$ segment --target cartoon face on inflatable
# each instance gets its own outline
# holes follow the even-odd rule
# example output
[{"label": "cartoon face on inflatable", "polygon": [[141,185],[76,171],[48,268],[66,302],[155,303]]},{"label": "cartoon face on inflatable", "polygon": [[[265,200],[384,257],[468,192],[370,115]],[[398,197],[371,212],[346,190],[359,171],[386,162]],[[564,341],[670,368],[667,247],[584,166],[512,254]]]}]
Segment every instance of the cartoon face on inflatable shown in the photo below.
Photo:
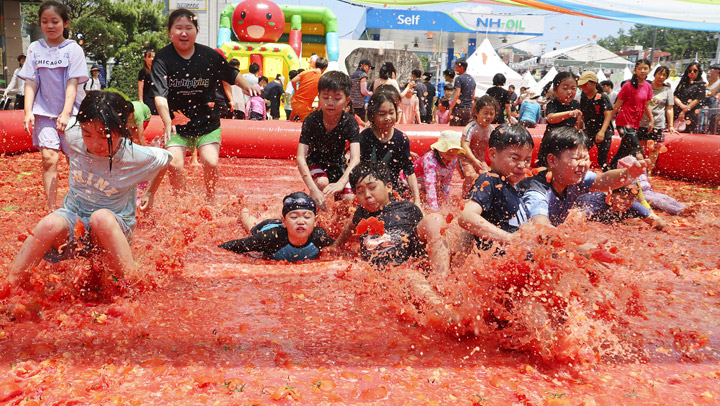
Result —
[{"label": "cartoon face on inflatable", "polygon": [[277,42],[283,32],[285,24],[284,14],[278,5],[268,0],[246,0],[239,3],[234,10],[232,18],[232,23],[233,31],[240,41],[263,42]]}]

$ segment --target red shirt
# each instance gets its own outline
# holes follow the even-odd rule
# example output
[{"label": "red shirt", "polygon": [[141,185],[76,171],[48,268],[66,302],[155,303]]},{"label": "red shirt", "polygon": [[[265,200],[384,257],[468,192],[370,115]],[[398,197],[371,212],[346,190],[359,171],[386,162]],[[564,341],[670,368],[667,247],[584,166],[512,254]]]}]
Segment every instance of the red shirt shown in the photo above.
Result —
[{"label": "red shirt", "polygon": [[652,87],[648,81],[645,81],[643,85],[638,85],[637,89],[628,81],[622,88],[617,98],[624,101],[616,118],[616,126],[630,127],[638,129],[645,110],[646,103],[653,98],[653,92]]}]

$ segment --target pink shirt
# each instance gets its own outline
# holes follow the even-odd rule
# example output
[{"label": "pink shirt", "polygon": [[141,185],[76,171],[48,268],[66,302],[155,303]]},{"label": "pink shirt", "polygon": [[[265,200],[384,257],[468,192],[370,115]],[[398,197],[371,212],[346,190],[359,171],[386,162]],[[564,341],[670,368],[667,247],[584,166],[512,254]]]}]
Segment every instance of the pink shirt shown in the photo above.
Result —
[{"label": "pink shirt", "polygon": [[438,124],[446,124],[449,122],[450,116],[450,111],[448,110],[447,109],[444,113],[437,109],[436,114],[436,120]]},{"label": "pink shirt", "polygon": [[446,166],[442,165],[435,157],[435,151],[431,149],[415,162],[414,167],[414,171],[418,182],[419,188],[425,192],[428,206],[435,211],[439,211],[438,194],[442,194],[443,198],[449,196],[452,177],[457,165],[457,158]]},{"label": "pink shirt", "polygon": [[418,97],[414,95],[410,98],[402,97],[400,105],[400,109],[402,113],[401,120],[398,122],[401,124],[415,124],[415,112],[418,108],[419,102]]},{"label": "pink shirt", "polygon": [[639,128],[641,120],[643,116],[647,102],[653,98],[653,92],[652,87],[648,81],[645,81],[643,85],[639,85],[637,89],[628,81],[622,88],[616,98],[624,101],[620,109],[616,118],[616,125],[619,127],[626,127]]}]

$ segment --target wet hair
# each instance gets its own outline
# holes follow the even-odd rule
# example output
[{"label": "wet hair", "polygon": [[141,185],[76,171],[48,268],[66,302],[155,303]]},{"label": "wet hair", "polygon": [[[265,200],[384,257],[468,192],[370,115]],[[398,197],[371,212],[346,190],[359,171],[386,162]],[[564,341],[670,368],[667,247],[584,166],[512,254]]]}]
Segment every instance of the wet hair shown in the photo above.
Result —
[{"label": "wet hair", "polygon": [[588,139],[584,133],[573,127],[562,126],[564,127],[557,127],[548,132],[544,135],[539,148],[537,166],[547,167],[547,159],[548,155],[552,154],[557,157],[563,152],[567,150],[576,148],[579,146],[587,146]]},{"label": "wet hair", "polygon": [[255,63],[251,63],[249,66],[248,71],[249,69],[249,73],[253,74],[257,74],[260,70],[260,68],[259,64]]},{"label": "wet hair", "polygon": [[496,116],[500,110],[499,102],[493,97],[488,95],[483,95],[483,96],[475,98],[473,104],[473,116],[477,115],[483,107],[490,106],[494,108]]},{"label": "wet hair", "polygon": [[439,104],[443,106],[447,109],[449,109],[450,103],[451,102],[447,99],[441,99],[439,103]]},{"label": "wet hair", "polygon": [[393,176],[387,165],[381,162],[367,161],[362,161],[358,165],[354,167],[349,176],[349,181],[351,186],[354,191],[358,183],[369,176],[371,176],[377,180],[382,182],[386,185],[392,183]]},{"label": "wet hair", "polygon": [[703,82],[702,76],[703,72],[700,63],[696,61],[693,61],[687,66],[675,90],[676,95],[679,91],[679,90],[689,85],[690,85],[689,73],[690,69],[694,66],[697,68],[698,72],[695,81],[697,83]]},{"label": "wet hair", "polygon": [[552,83],[553,87],[553,89],[557,89],[560,85],[560,84],[566,80],[571,79],[577,81],[577,76],[573,73],[569,71],[565,72],[561,72],[556,75],[553,79]]},{"label": "wet hair", "polygon": [[603,80],[605,81],[601,81],[600,84],[602,86],[609,86],[611,89],[614,88],[614,85],[612,81],[610,80]]},{"label": "wet hair", "polygon": [[233,58],[227,63],[231,66],[237,69],[240,65],[240,61],[238,59],[234,58]]},{"label": "wet hair", "polygon": [[[657,67],[654,73],[654,76],[657,76],[659,73],[664,72],[668,78],[670,74],[670,70],[667,66],[661,65]],[[666,82],[667,83],[663,83],[664,86],[670,87],[670,84]]]},{"label": "wet hair", "polygon": [[396,73],[396,70],[392,62],[385,62],[381,67],[378,73],[380,78],[386,80],[391,78],[393,73]]},{"label": "wet hair", "polygon": [[327,59],[325,58],[320,57],[315,60],[315,66],[316,68],[322,70],[320,71],[327,69],[329,63]]},{"label": "wet hair", "polygon": [[456,60],[455,65],[455,66],[459,66],[463,68],[465,70],[467,70],[468,64],[465,58],[460,58]]},{"label": "wet hair", "polygon": [[151,68],[144,59],[145,58],[151,53],[153,54],[156,52],[152,49],[147,49],[149,50],[145,50],[143,54],[143,68],[142,68],[145,72],[146,73],[150,73]]},{"label": "wet hair", "polygon": [[443,71],[443,75],[446,76],[450,77],[452,79],[454,78],[456,74],[454,70],[450,69],[446,69]]},{"label": "wet hair", "polygon": [[506,77],[502,73],[498,73],[494,75],[492,80],[493,86],[501,86],[505,84],[506,82]]},{"label": "wet hair", "polygon": [[[648,66],[649,69],[652,65],[652,62],[647,59],[640,59],[636,61],[634,70],[638,68],[640,65],[644,64]],[[637,74],[633,73],[632,77],[630,82],[633,87],[637,89],[639,84],[638,81]]]},{"label": "wet hair", "polygon": [[[99,120],[102,122],[108,142],[108,147],[110,152],[114,151],[113,142],[111,134],[113,130],[119,132],[121,136],[127,139],[133,139],[128,127],[128,118],[134,111],[133,105],[119,94],[115,92],[93,90],[88,92],[80,105],[77,116],[78,123],[85,123],[94,120]],[[110,171],[112,169],[112,154],[109,158]]]},{"label": "wet hair", "polygon": [[[397,102],[392,92],[386,91],[377,91],[372,94],[369,100],[366,115],[367,119],[372,125],[375,117],[381,105],[385,102],[389,102],[392,104],[396,114],[397,114]],[[390,86],[394,88],[394,86]]]},{"label": "wet hair", "polygon": [[514,146],[522,146],[529,145],[530,147],[534,147],[534,140],[526,128],[519,124],[504,123],[494,129],[489,138],[488,145],[489,148],[493,148],[497,151],[500,152],[509,147]]},{"label": "wet hair", "polygon": [[305,71],[305,69],[301,68],[297,70],[297,74],[299,74]]},{"label": "wet hair", "polygon": [[322,75],[318,81],[317,88],[318,86],[318,93],[324,90],[341,91],[345,94],[346,97],[349,97],[352,86],[352,82],[348,75],[339,71],[331,71]]},{"label": "wet hair", "polygon": [[21,54],[17,56],[17,62],[19,63],[22,59],[26,59],[26,55],[25,54]]},{"label": "wet hair", "polygon": [[187,18],[195,27],[199,31],[198,19],[195,13],[187,9],[183,8],[180,8],[175,10],[169,15],[167,28],[170,30],[177,20],[183,17]]},{"label": "wet hair", "polygon": [[541,96],[544,97],[550,91],[552,86],[553,86],[553,82],[551,81],[550,81],[542,88],[541,92]]},{"label": "wet hair", "polygon": [[419,69],[413,69],[410,74],[416,78],[421,78],[422,76],[422,71]]},{"label": "wet hair", "polygon": [[296,70],[290,70],[288,73],[289,80],[291,80],[298,75],[298,71]]},{"label": "wet hair", "polygon": [[269,81],[267,77],[265,76],[260,76],[258,79],[258,83],[263,82],[263,80],[266,84],[270,82]]},{"label": "wet hair", "polygon": [[[61,18],[64,23],[69,21],[69,11],[66,5],[54,0],[48,0],[41,4],[38,10],[38,23],[39,25],[42,18],[42,14],[47,10],[51,10],[57,14]],[[69,38],[69,32],[68,28],[63,28],[63,38]]]},{"label": "wet hair", "polygon": [[447,94],[447,92],[452,92],[454,88],[452,84],[448,83],[447,82],[444,86],[444,90]]}]

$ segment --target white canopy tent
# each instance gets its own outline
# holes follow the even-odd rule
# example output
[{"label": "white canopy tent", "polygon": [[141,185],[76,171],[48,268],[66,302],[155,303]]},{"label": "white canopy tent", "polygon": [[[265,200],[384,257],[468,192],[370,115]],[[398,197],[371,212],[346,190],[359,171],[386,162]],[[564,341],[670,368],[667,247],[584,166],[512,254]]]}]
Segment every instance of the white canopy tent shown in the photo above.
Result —
[{"label": "white canopy tent", "polygon": [[607,76],[604,73],[602,69],[598,69],[597,73],[596,73],[598,78],[598,82],[601,82],[607,80]]},{"label": "white canopy tent", "polygon": [[522,78],[525,82],[524,86],[528,88],[530,90],[534,89],[537,85],[538,82],[535,79],[532,74],[528,71],[526,71],[522,76]]},{"label": "white canopy tent", "polygon": [[558,73],[554,66],[553,66],[540,81],[537,82],[536,86],[530,89],[530,91],[538,95],[539,95],[543,88],[547,83],[551,82]]},{"label": "white canopy tent", "polygon": [[633,65],[633,63],[623,58],[595,43],[588,43],[553,51],[543,54],[540,59],[540,63],[543,64],[558,66],[575,66],[583,70],[591,68],[621,68]]},{"label": "white canopy tent", "polygon": [[633,75],[632,71],[627,67],[625,67],[625,69],[623,71],[623,81],[632,79],[632,75]]},{"label": "white canopy tent", "polygon": [[489,88],[493,86],[492,81],[494,75],[501,73],[506,77],[506,86],[512,84],[517,88],[525,85],[522,76],[513,70],[506,64],[503,61],[497,53],[488,39],[486,38],[475,51],[471,56],[467,58],[468,68],[466,73],[472,76],[476,82],[476,94],[484,94]]}]

